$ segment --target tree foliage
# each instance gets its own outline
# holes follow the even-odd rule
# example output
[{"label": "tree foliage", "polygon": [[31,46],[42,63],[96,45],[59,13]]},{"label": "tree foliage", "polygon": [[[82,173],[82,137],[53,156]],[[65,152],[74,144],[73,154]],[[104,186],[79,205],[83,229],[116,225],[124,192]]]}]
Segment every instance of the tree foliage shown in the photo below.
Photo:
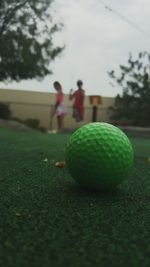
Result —
[{"label": "tree foliage", "polygon": [[0,101],[0,119],[5,119],[6,120],[10,118],[12,113],[8,105],[4,103],[1,103]]},{"label": "tree foliage", "polygon": [[133,125],[138,125],[145,126],[150,125],[150,67],[150,54],[147,52],[140,52],[136,60],[135,61],[130,53],[129,57],[128,62],[126,66],[120,64],[120,75],[117,77],[114,70],[108,73],[111,78],[116,81],[116,82],[123,90],[122,95],[117,95],[114,108],[112,108],[113,114],[112,118],[116,121],[123,121],[126,123]]},{"label": "tree foliage", "polygon": [[51,61],[62,52],[63,47],[55,47],[53,43],[53,35],[61,29],[62,25],[54,22],[53,17],[52,19],[53,7],[52,9],[53,0],[0,0],[0,81],[9,81],[14,80],[18,81],[22,79],[39,78],[39,79],[51,73],[50,66]]}]

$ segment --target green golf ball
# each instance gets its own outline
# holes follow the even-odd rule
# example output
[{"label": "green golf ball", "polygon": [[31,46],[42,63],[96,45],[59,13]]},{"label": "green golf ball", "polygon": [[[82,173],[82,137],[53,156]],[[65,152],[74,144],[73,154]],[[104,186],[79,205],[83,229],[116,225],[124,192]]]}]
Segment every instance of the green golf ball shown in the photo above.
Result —
[{"label": "green golf ball", "polygon": [[123,181],[127,176],[133,164],[133,151],[132,146],[128,138],[124,132],[117,127],[107,123],[101,123],[97,122],[95,123],[90,123],[83,126],[74,132],[70,138],[66,148],[66,163],[69,171],[71,175],[80,185],[93,189],[111,189],[115,187]]}]

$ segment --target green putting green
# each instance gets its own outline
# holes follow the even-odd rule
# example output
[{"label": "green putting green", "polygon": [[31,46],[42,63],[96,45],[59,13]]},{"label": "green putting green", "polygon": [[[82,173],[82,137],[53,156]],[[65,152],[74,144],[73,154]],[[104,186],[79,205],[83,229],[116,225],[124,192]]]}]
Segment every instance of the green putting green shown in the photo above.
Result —
[{"label": "green putting green", "polygon": [[8,266],[23,267],[27,266],[34,267],[64,267],[68,266],[75,267],[127,267],[146,267],[150,266],[150,207],[149,203],[150,197],[150,162],[148,159],[150,156],[150,140],[133,138],[131,139],[135,152],[135,163],[128,179],[121,184],[116,192],[102,193],[95,193],[82,190],[71,178],[66,168],[55,168],[55,162],[64,161],[65,147],[70,135],[64,134],[60,135],[56,134],[25,133],[1,128],[0,131],[0,266],[6,267]]}]

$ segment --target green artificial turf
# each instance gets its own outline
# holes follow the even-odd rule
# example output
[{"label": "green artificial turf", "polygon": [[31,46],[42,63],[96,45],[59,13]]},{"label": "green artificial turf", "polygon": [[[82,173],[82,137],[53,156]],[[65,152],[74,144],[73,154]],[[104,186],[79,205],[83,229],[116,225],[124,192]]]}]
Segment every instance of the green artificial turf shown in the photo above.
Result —
[{"label": "green artificial turf", "polygon": [[[54,162],[64,160],[65,146],[69,136],[64,134],[60,135],[55,134],[51,135],[45,134],[17,132],[0,128],[0,133],[0,266],[4,267],[9,266],[22,267],[26,266],[45,267],[53,266],[90,267],[127,267],[150,267],[150,163],[147,158],[150,157],[150,139],[132,139],[133,146],[135,151],[135,164],[128,179],[122,183],[116,192],[108,193],[88,192],[83,190],[77,186],[68,173],[66,168],[59,169],[54,166]],[[48,159],[48,162],[43,160]]]}]

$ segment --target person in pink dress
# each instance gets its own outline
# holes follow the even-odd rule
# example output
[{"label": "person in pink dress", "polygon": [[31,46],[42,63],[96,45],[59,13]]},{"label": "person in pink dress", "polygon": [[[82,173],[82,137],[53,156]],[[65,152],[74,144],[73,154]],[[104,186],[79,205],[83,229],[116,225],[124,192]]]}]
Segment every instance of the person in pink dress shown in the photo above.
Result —
[{"label": "person in pink dress", "polygon": [[62,130],[64,127],[64,117],[66,113],[66,107],[64,101],[64,96],[61,84],[57,81],[55,81],[53,85],[54,85],[55,90],[57,91],[56,96],[56,101],[54,106],[52,110],[51,117],[53,117],[56,113],[57,119],[58,131]]}]

